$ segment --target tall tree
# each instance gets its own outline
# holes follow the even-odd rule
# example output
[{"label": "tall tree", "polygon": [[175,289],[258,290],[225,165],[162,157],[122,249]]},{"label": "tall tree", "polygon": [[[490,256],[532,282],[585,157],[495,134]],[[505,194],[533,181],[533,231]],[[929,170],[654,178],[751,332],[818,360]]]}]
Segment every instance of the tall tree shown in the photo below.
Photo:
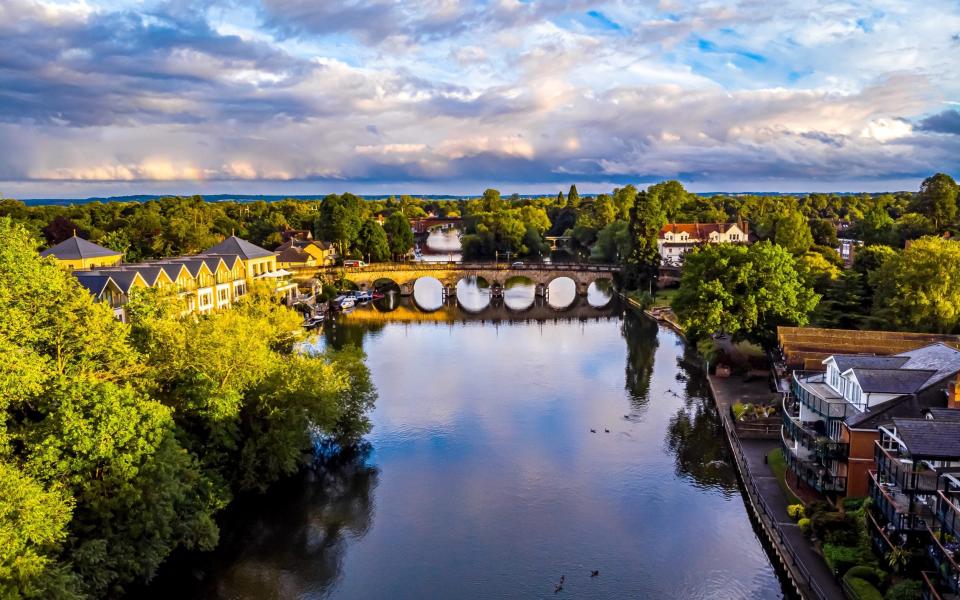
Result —
[{"label": "tall tree", "polygon": [[575,184],[570,187],[567,197],[567,206],[571,208],[576,209],[580,207],[581,201],[580,197]]},{"label": "tall tree", "polygon": [[952,177],[943,173],[937,173],[923,181],[915,202],[915,209],[930,219],[936,232],[940,232],[945,227],[953,223],[957,216],[958,210],[958,185]]},{"label": "tall tree", "polygon": [[358,234],[357,248],[361,253],[363,257],[373,262],[381,262],[387,260],[391,253],[387,237],[383,227],[375,219],[367,219],[362,225]]},{"label": "tall tree", "polygon": [[661,207],[668,222],[674,222],[679,214],[682,207],[688,196],[688,194],[680,182],[675,180],[663,182],[648,187],[647,192],[648,196],[655,197],[658,203]]},{"label": "tall tree", "polygon": [[820,298],[807,285],[797,267],[796,259],[783,247],[764,241],[749,246],[734,244],[718,244],[705,246],[685,255],[680,287],[672,305],[685,329],[695,338],[718,333],[728,333],[736,339],[745,339],[768,345],[775,343],[776,327],[780,325],[805,325]]},{"label": "tall tree", "polygon": [[813,245],[814,241],[807,219],[798,211],[791,211],[776,221],[776,230],[774,241],[796,256],[800,256],[807,252]]},{"label": "tall tree", "polygon": [[631,243],[631,251],[625,263],[623,278],[626,289],[650,289],[657,280],[661,260],[657,243],[660,231],[666,222],[666,218],[657,196],[643,192],[639,192],[630,213],[629,227]]},{"label": "tall tree", "polygon": [[902,252],[887,259],[871,275],[871,284],[876,291],[874,310],[875,316],[897,329],[949,333],[960,331],[960,243],[936,237],[927,237],[915,241]]},{"label": "tall tree", "polygon": [[383,228],[387,236],[390,254],[395,258],[403,256],[413,247],[414,240],[414,236],[409,222],[401,212],[394,212],[385,220]]},{"label": "tall tree", "polygon": [[351,194],[343,194],[342,196],[332,195],[326,197],[321,204],[318,217],[315,226],[317,237],[337,244],[341,255],[347,255],[352,244],[356,239],[362,224],[361,215],[361,199]]}]

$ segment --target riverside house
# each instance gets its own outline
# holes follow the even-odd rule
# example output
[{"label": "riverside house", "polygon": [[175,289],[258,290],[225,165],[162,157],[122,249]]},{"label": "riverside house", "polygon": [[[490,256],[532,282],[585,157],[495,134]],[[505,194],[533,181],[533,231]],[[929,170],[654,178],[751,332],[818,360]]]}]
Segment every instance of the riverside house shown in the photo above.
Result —
[{"label": "riverside house", "polygon": [[824,371],[794,371],[791,377],[790,392],[784,395],[782,438],[783,451],[793,477],[829,498],[860,497],[868,493],[869,472],[876,469],[876,443],[881,437],[880,427],[888,425],[896,418],[920,417],[924,409],[946,407],[960,371],[960,351],[943,343],[935,343],[889,356],[853,354],[834,354],[822,360]]},{"label": "riverside house", "polygon": [[[134,288],[174,289],[182,302],[184,314],[195,313],[204,314],[228,307],[247,293],[251,281],[268,282],[278,297],[290,302],[296,297],[297,285],[289,279],[290,272],[278,267],[276,254],[235,236],[231,236],[200,254],[168,258],[137,263],[112,263],[108,265],[77,269],[70,254],[63,260],[56,254],[51,254],[66,267],[74,269],[73,276],[99,300],[109,303],[118,319],[126,321],[125,307]],[[84,245],[97,246],[84,240]]]},{"label": "riverside house", "polygon": [[42,257],[53,257],[61,265],[70,269],[83,269],[115,265],[121,261],[122,253],[98,245],[75,235],[41,252]]},{"label": "riverside house", "polygon": [[745,223],[672,223],[663,226],[658,236],[658,249],[664,266],[673,267],[678,267],[682,265],[684,255],[697,246],[709,243],[748,243],[749,226]]}]

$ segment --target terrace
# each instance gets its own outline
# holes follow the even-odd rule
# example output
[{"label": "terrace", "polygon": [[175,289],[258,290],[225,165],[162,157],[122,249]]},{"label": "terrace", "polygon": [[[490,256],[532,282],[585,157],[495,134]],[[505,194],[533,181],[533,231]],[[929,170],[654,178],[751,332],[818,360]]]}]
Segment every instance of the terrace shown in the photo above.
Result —
[{"label": "terrace", "polygon": [[795,371],[793,375],[791,389],[794,395],[804,406],[824,419],[842,419],[858,411],[844,399],[826,382],[826,373],[817,371]]},{"label": "terrace", "polygon": [[870,471],[870,496],[874,501],[876,510],[898,531],[909,532],[919,532],[925,530],[934,518],[934,510],[924,499],[907,495],[894,483],[882,480],[876,472]]}]

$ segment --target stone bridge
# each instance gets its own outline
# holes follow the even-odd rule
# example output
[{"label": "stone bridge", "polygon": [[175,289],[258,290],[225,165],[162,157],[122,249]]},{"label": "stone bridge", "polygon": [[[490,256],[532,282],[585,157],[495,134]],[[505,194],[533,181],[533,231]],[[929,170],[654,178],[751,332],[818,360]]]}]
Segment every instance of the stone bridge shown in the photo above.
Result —
[{"label": "stone bridge", "polygon": [[377,263],[362,267],[330,267],[319,269],[317,274],[331,280],[343,279],[355,284],[361,289],[372,289],[375,284],[382,281],[390,281],[398,285],[402,295],[411,295],[417,279],[428,277],[435,278],[443,285],[445,296],[455,296],[458,282],[464,278],[473,277],[481,278],[494,288],[505,286],[508,280],[518,277],[527,278],[533,282],[538,296],[547,297],[550,283],[558,278],[570,278],[576,285],[578,295],[586,296],[589,285],[597,280],[606,279],[612,280],[614,275],[620,271],[621,265],[581,263],[536,263],[522,264],[479,262],[408,262],[404,263]]}]

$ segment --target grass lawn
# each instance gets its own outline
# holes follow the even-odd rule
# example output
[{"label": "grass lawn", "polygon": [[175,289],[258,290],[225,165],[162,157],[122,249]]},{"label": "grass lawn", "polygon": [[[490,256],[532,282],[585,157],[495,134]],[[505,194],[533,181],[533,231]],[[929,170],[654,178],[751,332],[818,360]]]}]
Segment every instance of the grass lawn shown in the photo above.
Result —
[{"label": "grass lawn", "polygon": [[804,504],[790,490],[785,481],[785,476],[787,468],[782,452],[781,448],[775,448],[767,454],[767,462],[770,469],[776,478],[779,485],[783,491],[789,504]]},{"label": "grass lawn", "polygon": [[657,290],[654,303],[655,306],[672,306],[672,302],[678,291],[678,288],[666,288],[668,289]]}]

